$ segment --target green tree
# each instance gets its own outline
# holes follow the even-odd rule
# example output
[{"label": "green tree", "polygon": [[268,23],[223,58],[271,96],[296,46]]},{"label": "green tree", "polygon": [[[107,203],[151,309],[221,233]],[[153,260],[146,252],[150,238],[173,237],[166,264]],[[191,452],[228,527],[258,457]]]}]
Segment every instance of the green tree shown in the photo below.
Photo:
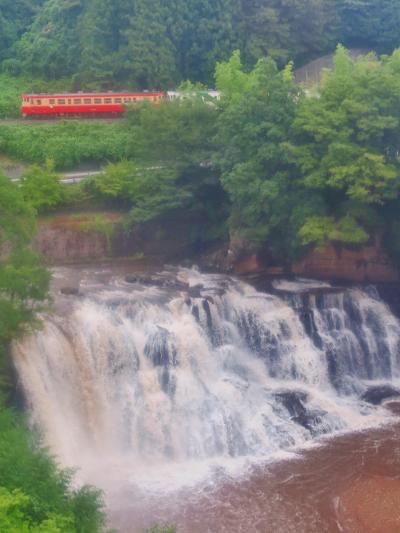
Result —
[{"label": "green tree", "polygon": [[37,0],[2,0],[0,7],[0,61],[7,58],[11,55],[11,50],[13,46],[29,26],[36,12],[37,7],[39,6],[41,2]]},{"label": "green tree", "polygon": [[[90,487],[83,487],[77,490],[72,489],[72,472],[59,470],[55,462],[40,446],[37,436],[29,433],[17,413],[4,407],[3,389],[0,391],[0,531],[10,533],[30,532],[41,533],[99,533],[104,530],[105,522],[100,492]],[[5,351],[10,340],[23,333],[36,322],[36,313],[44,308],[48,300],[48,287],[50,275],[42,265],[39,257],[29,247],[35,228],[35,212],[32,206],[25,201],[19,186],[0,174],[0,363],[0,381],[3,388],[5,373]]]},{"label": "green tree", "polygon": [[102,499],[100,491],[87,486],[76,490],[72,488],[72,472],[59,469],[53,459],[41,447],[36,435],[28,432],[18,414],[0,404],[0,471],[1,475],[0,496],[0,525],[2,532],[67,533],[99,533],[104,531],[105,516],[102,510]]},{"label": "green tree", "polygon": [[[334,70],[326,74],[325,80],[317,98],[303,99],[298,108],[293,128],[295,142],[288,147],[303,176],[304,184],[308,190],[322,193],[329,204],[329,215],[336,219],[334,232],[335,240],[346,242],[365,242],[366,208],[378,213],[384,205],[397,199],[400,189],[400,169],[398,157],[400,114],[400,52],[396,52],[389,58],[380,61],[372,55],[353,61],[343,47],[339,46],[336,54]],[[313,218],[302,231],[303,238],[311,243],[311,236],[318,225]],[[324,233],[326,239],[333,239],[331,229],[327,229],[334,222],[331,218],[326,220],[327,224]],[[352,231],[343,231],[339,228],[344,224],[351,224]]]},{"label": "green tree", "polygon": [[198,98],[189,98],[170,102],[164,102],[157,106],[146,105],[132,109],[129,117],[133,141],[135,146],[131,151],[137,160],[143,163],[154,165],[156,164],[180,169],[207,163],[210,159],[214,148],[213,139],[218,111],[215,106],[211,105]]},{"label": "green tree", "polygon": [[130,220],[133,224],[144,222],[158,217],[168,211],[180,208],[187,204],[191,197],[190,193],[179,187],[177,183],[178,174],[173,169],[152,167],[147,168],[128,161],[115,164],[109,164],[102,175],[94,177],[88,187],[94,187],[96,192],[103,196],[114,198],[124,201],[131,207]]},{"label": "green tree", "polygon": [[63,191],[59,176],[54,170],[54,164],[52,160],[47,160],[45,166],[34,165],[27,170],[22,176],[20,182],[20,189],[26,202],[35,208],[39,213],[55,207],[60,204],[63,198]]},{"label": "green tree", "polygon": [[[252,80],[250,84],[243,83],[240,76],[228,76],[227,79],[233,79],[231,93],[236,95],[223,109],[218,124],[216,163],[222,174],[221,181],[232,202],[230,221],[231,235],[234,240],[238,236],[259,246],[263,245],[267,242],[276,254],[287,258],[297,252],[299,245],[297,233],[308,213],[324,213],[324,204],[317,194],[306,195],[301,181],[297,179],[295,168],[288,157],[283,144],[287,140],[295,114],[296,102],[299,97],[299,89],[293,84],[290,65],[283,71],[279,71],[273,59],[259,60],[254,70],[246,76]],[[239,57],[235,53],[234,62]]]},{"label": "green tree", "polygon": [[248,92],[257,82],[257,75],[256,70],[245,72],[241,61],[240,51],[236,49],[228,61],[217,63],[215,71],[216,88],[221,92],[223,98],[227,101],[233,101],[241,99],[244,93]]},{"label": "green tree", "polygon": [[18,489],[10,491],[0,486],[0,529],[5,533],[69,533],[73,528],[73,522],[72,518],[67,517],[53,513],[49,514],[44,520],[37,521],[32,516],[35,503],[31,498]]},{"label": "green tree", "polygon": [[338,0],[336,7],[340,22],[337,29],[337,40],[351,47],[360,46],[371,50],[375,50],[380,53],[391,53],[393,49],[399,46],[400,42],[398,29],[400,24],[400,4],[395,0]]},{"label": "green tree", "polygon": [[303,60],[308,57],[312,57],[325,51],[334,44],[335,32],[338,22],[335,2],[330,0],[242,0],[243,26],[242,25],[243,38],[242,49],[244,53],[245,63],[251,64],[261,57],[268,55],[277,61],[281,66],[291,59]]},{"label": "green tree", "polygon": [[168,33],[168,27],[166,23],[172,15],[167,4],[159,0],[136,0],[128,16],[129,24],[123,33],[124,43],[121,48],[120,59],[121,57],[120,76],[133,81],[140,88],[159,88],[163,86],[174,86],[179,78],[176,61],[176,49]]},{"label": "green tree", "polygon": [[0,175],[0,211],[2,215],[0,219],[0,249],[2,253],[0,261],[0,344],[9,340],[34,320],[39,303],[46,303],[48,296],[49,273],[44,269],[39,257],[28,247],[33,234],[35,225],[34,212],[30,205],[26,203],[18,187],[10,182],[8,178]]}]

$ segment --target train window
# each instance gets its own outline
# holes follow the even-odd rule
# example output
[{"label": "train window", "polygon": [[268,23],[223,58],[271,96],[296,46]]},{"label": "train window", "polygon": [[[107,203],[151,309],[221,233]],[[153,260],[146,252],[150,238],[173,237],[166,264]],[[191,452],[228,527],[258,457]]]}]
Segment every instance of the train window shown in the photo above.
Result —
[{"label": "train window", "polygon": [[110,98],[105,98],[104,101],[106,103],[112,103],[112,99]]},{"label": "train window", "polygon": [[37,105],[41,105],[41,103],[42,103],[40,99],[37,99],[36,102]]},{"label": "train window", "polygon": [[50,99],[49,102],[50,106],[51,105],[55,104],[55,99]]},{"label": "train window", "polygon": [[124,97],[124,102],[129,102],[132,100],[128,97]]},{"label": "train window", "polygon": [[136,101],[138,99],[135,97],[134,96],[133,101]]},{"label": "train window", "polygon": [[94,103],[96,104],[100,104],[102,103],[102,99],[100,98],[94,98]]},{"label": "train window", "polygon": [[91,98],[84,98],[83,102],[86,104],[90,104],[91,102]]},{"label": "train window", "polygon": [[81,104],[81,99],[73,99],[73,103],[76,104]]},{"label": "train window", "polygon": [[58,99],[57,103],[61,105],[64,105],[65,103],[65,99]]},{"label": "train window", "polygon": [[120,98],[115,98],[114,101],[116,103],[122,103],[122,99]]},{"label": "train window", "polygon": [[71,104],[71,99],[68,99],[68,104]]},{"label": "train window", "polygon": [[157,101],[157,98],[155,97],[153,97],[153,101]]}]

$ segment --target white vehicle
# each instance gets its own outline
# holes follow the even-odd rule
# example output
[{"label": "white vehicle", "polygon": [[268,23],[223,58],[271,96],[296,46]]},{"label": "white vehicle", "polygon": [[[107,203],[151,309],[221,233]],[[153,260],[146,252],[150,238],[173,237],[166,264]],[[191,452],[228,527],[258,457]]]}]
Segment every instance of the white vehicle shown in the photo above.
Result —
[{"label": "white vehicle", "polygon": [[208,90],[182,91],[167,91],[167,99],[171,101],[178,99],[194,98],[199,97],[205,100],[214,99],[219,100],[221,97],[220,91],[209,89]]}]

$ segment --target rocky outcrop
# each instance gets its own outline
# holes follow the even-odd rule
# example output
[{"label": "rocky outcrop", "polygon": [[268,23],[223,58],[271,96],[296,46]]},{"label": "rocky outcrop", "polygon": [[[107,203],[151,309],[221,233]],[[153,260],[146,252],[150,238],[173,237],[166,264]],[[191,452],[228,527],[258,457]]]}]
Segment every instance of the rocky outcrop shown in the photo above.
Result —
[{"label": "rocky outcrop", "polygon": [[202,267],[242,275],[255,274],[269,277],[294,275],[313,279],[345,281],[359,283],[398,283],[400,279],[400,269],[393,264],[378,242],[362,247],[346,247],[331,244],[322,249],[311,250],[303,260],[293,265],[284,266],[277,264],[266,250],[257,253],[248,243],[231,237],[230,246],[225,243],[204,248],[203,242],[194,242],[190,229],[190,221],[181,216],[171,217],[166,221],[156,221],[139,226],[127,234],[111,214],[102,214],[116,230],[111,234],[104,234],[104,223],[99,229],[93,221],[70,216],[41,221],[34,245],[43,255],[49,264],[58,264],[97,260],[105,258],[128,257],[133,256],[151,258],[160,262],[181,262],[190,259]]},{"label": "rocky outcrop", "polygon": [[67,227],[55,226],[45,223],[41,223],[37,234],[34,240],[34,246],[43,256],[48,264],[71,263],[78,261],[84,261],[100,259],[108,256],[108,248],[106,236],[96,231],[81,231]]},{"label": "rocky outcrop", "polygon": [[306,393],[302,391],[292,391],[288,390],[275,393],[274,396],[277,401],[287,410],[292,420],[312,433],[316,435],[323,425],[323,419],[327,412],[320,410],[306,408],[306,404],[308,397]]},{"label": "rocky outcrop", "polygon": [[153,221],[139,225],[127,233],[122,223],[122,214],[110,212],[90,213],[80,215],[66,214],[40,220],[38,226],[38,232],[34,240],[34,246],[44,257],[46,262],[51,265],[97,261],[95,260],[130,257],[153,259],[158,262],[183,262],[186,258],[195,257],[198,253],[203,251],[204,243],[193,238],[192,225],[193,221],[188,214],[171,216],[166,220]]},{"label": "rocky outcrop", "polygon": [[303,260],[290,266],[279,266],[262,253],[235,254],[227,252],[225,262],[219,259],[219,263],[227,266],[226,270],[240,275],[261,274],[268,276],[288,276],[293,275],[301,277],[325,280],[334,280],[361,283],[398,283],[400,279],[400,270],[389,258],[380,245],[378,243],[360,247],[349,247],[330,245],[322,249],[311,250]]},{"label": "rocky outcrop", "polygon": [[351,248],[343,247],[337,247],[330,245],[321,250],[315,250],[309,253],[304,260],[292,266],[292,272],[297,275],[305,277],[310,277],[320,279],[335,279],[363,283],[367,282],[382,283],[392,283],[400,281],[399,268],[393,264],[378,244],[368,246]]},{"label": "rocky outcrop", "polygon": [[369,387],[364,393],[361,397],[362,400],[368,403],[375,405],[380,405],[384,401],[388,399],[396,398],[400,398],[400,389],[395,387],[390,384],[384,385],[378,385]]}]

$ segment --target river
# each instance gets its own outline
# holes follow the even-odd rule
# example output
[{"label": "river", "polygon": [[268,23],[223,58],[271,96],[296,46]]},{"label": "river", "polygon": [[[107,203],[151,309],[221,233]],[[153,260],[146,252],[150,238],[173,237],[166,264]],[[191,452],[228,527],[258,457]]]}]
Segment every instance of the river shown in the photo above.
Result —
[{"label": "river", "polygon": [[77,482],[93,483],[104,489],[111,524],[125,533],[138,533],[157,522],[171,522],[183,533],[263,532],[268,533],[370,532],[389,533],[400,531],[400,445],[396,403],[379,405],[400,391],[400,322],[382,300],[376,287],[342,288],[308,280],[275,281],[263,292],[243,281],[218,274],[202,274],[197,269],[171,268],[159,274],[129,273],[129,266],[122,269],[57,269],[54,274],[55,313],[44,317],[43,329],[14,346],[14,360],[32,424],[42,431],[46,443],[64,466],[78,467]]}]

